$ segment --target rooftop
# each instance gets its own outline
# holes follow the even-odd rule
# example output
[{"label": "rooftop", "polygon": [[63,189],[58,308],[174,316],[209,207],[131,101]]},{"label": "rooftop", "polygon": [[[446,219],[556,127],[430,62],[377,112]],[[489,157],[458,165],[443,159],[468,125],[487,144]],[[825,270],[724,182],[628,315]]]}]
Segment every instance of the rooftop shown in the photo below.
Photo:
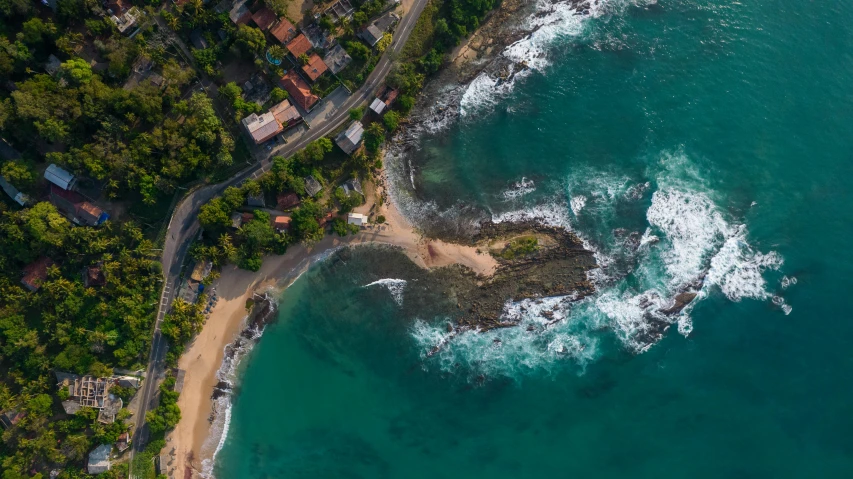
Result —
[{"label": "rooftop", "polygon": [[347,129],[339,134],[335,139],[336,144],[346,153],[350,154],[356,150],[361,141],[364,130],[363,126],[359,121],[355,121],[349,125]]},{"label": "rooftop", "polygon": [[45,179],[65,190],[70,190],[74,185],[76,176],[54,164],[50,164],[46,169],[44,175]]},{"label": "rooftop", "polygon": [[277,200],[277,206],[279,210],[283,210],[295,207],[300,203],[299,197],[296,193],[290,192],[291,193],[282,194],[278,195]]},{"label": "rooftop", "polygon": [[28,265],[24,269],[24,274],[22,282],[30,291],[35,291],[39,289],[44,281],[47,279],[47,269],[54,264],[50,258],[43,256]]},{"label": "rooftop", "polygon": [[337,74],[347,66],[352,60],[352,59],[340,44],[338,44],[327,53],[323,60],[324,62],[332,73]]},{"label": "rooftop", "polygon": [[295,57],[299,57],[302,55],[307,53],[312,47],[311,43],[308,40],[304,34],[300,34],[291,41],[286,45],[287,50]]},{"label": "rooftop", "polygon": [[277,22],[270,27],[270,34],[283,44],[284,44],[292,40],[297,34],[295,27],[285,18],[280,18]]},{"label": "rooftop", "polygon": [[304,177],[306,192],[311,196],[316,195],[322,188],[321,184],[312,176]]},{"label": "rooftop", "polygon": [[275,21],[277,17],[275,13],[267,7],[265,6],[259,10],[252,15],[252,19],[257,26],[263,31],[269,30],[268,29]]},{"label": "rooftop", "polygon": [[298,120],[301,116],[295,106],[285,99],[278,104],[271,107],[269,111],[274,116],[277,121],[283,125],[287,125],[292,121]]},{"label": "rooftop", "polygon": [[320,98],[312,93],[309,86],[295,71],[291,70],[280,79],[280,84],[289,94],[293,103],[302,108],[303,110],[308,111],[318,102]]},{"label": "rooftop", "polygon": [[328,68],[320,56],[315,53],[310,56],[308,64],[304,65],[302,68],[303,72],[307,75],[312,82],[317,80],[322,74],[326,72]]},{"label": "rooftop", "polygon": [[110,461],[109,456],[112,449],[111,445],[105,444],[97,447],[89,453],[89,457],[87,471],[90,474],[100,474],[109,471],[110,467]]},{"label": "rooftop", "polygon": [[281,124],[276,119],[272,113],[268,112],[260,115],[254,113],[241,120],[244,126],[252,137],[256,144],[260,144],[268,140],[273,137],[283,129]]}]

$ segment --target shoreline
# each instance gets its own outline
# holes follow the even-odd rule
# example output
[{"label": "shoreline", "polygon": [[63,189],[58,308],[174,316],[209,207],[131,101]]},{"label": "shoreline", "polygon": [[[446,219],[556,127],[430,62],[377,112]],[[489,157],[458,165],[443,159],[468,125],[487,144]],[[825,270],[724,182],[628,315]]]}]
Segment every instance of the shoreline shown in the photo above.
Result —
[{"label": "shoreline", "polygon": [[[387,201],[381,206],[375,203],[376,191],[380,186],[366,188],[366,203],[353,211],[361,213],[386,216],[386,223],[370,227],[353,236],[339,237],[329,233],[322,241],[309,247],[302,244],[291,245],[283,256],[266,256],[259,272],[243,271],[232,265],[224,266],[219,277],[214,283],[219,299],[199,334],[192,340],[179,360],[178,367],[186,372],[183,389],[178,401],[182,416],[177,426],[168,435],[163,453],[171,458],[167,469],[172,477],[203,477],[203,463],[212,462],[219,442],[212,444],[208,441],[214,421],[212,416],[223,411],[214,411],[213,393],[219,381],[218,374],[223,365],[226,349],[240,340],[248,314],[245,303],[256,293],[271,292],[274,296],[284,290],[312,265],[339,248],[375,243],[400,247],[413,262],[423,268],[435,268],[456,264],[464,265],[479,275],[490,276],[497,268],[498,262],[488,254],[478,252],[476,248],[423,237],[412,227],[392,203]],[[378,183],[387,182],[383,174]]]}]

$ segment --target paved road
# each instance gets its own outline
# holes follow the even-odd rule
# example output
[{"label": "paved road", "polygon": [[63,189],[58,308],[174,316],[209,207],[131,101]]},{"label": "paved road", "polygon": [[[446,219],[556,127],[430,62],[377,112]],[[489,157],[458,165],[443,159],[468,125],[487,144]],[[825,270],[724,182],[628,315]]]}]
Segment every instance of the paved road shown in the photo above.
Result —
[{"label": "paved road", "polygon": [[[254,155],[261,155],[257,163],[247,168],[225,182],[204,187],[189,193],[176,207],[169,224],[163,249],[162,263],[165,281],[157,315],[145,381],[141,393],[140,409],[135,416],[134,440],[131,455],[131,464],[135,453],[144,449],[148,434],[144,418],[147,411],[153,406],[152,402],[156,395],[158,382],[165,374],[165,355],[168,347],[160,329],[163,319],[168,310],[177,288],[183,262],[188,250],[199,230],[197,218],[200,207],[211,199],[221,194],[227,187],[238,185],[247,179],[256,177],[269,169],[272,155],[288,157],[309,143],[328,134],[348,120],[349,110],[365,103],[371,97],[390,71],[395,57],[403,48],[428,0],[415,0],[410,11],[404,15],[395,32],[393,41],[362,87],[355,91],[338,109],[336,113],[316,124],[296,141],[273,151],[255,150]],[[174,35],[173,39],[183,51],[186,46]]]}]

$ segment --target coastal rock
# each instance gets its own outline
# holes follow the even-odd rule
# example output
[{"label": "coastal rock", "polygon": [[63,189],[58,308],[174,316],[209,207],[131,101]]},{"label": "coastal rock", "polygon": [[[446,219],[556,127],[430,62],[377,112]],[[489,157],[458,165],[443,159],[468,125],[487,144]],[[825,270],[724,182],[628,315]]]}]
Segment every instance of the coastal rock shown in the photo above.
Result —
[{"label": "coastal rock", "polygon": [[675,297],[675,304],[668,308],[660,310],[661,312],[667,315],[674,315],[678,314],[697,297],[697,293],[693,292],[682,292]]}]

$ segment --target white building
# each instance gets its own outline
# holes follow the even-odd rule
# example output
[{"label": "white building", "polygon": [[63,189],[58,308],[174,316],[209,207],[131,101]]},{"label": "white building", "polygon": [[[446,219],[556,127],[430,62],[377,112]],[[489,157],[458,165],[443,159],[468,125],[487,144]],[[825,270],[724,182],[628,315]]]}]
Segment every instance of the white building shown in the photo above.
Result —
[{"label": "white building", "polygon": [[76,183],[76,179],[74,175],[52,163],[45,171],[44,176],[47,180],[56,185],[64,190],[71,190]]},{"label": "white building", "polygon": [[358,213],[349,213],[347,217],[347,223],[359,226],[363,226],[367,224],[368,219],[366,215]]},{"label": "white building", "polygon": [[109,471],[111,465],[109,456],[113,445],[105,444],[99,446],[90,452],[88,461],[87,472],[90,474],[100,474]]}]

